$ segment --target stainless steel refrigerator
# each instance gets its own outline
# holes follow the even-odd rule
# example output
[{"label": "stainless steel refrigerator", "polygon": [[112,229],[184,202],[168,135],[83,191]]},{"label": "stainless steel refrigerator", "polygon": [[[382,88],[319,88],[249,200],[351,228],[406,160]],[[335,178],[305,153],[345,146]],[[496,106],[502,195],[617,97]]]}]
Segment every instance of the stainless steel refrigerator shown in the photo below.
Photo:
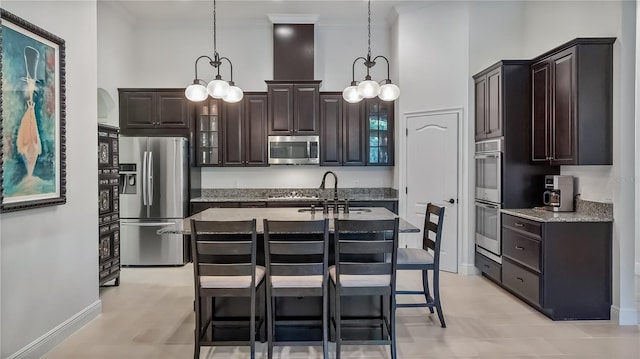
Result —
[{"label": "stainless steel refrigerator", "polygon": [[159,228],[181,221],[187,213],[188,203],[188,148],[186,139],[179,137],[129,137],[121,136],[119,160],[122,185],[120,199],[121,233],[121,264],[127,266],[143,266],[184,265],[187,261],[183,236],[172,234],[160,235],[156,233]]}]

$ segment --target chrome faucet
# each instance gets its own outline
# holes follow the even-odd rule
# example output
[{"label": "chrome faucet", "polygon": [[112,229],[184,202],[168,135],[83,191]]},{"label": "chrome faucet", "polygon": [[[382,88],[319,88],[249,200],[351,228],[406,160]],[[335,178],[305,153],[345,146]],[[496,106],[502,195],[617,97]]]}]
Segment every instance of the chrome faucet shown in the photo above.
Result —
[{"label": "chrome faucet", "polygon": [[334,175],[333,176],[335,181],[334,182],[334,201],[338,201],[338,180],[337,176],[334,172],[330,171],[326,171],[328,172],[325,172],[322,178],[322,181],[319,188],[323,190],[325,189],[325,181],[328,174]]}]

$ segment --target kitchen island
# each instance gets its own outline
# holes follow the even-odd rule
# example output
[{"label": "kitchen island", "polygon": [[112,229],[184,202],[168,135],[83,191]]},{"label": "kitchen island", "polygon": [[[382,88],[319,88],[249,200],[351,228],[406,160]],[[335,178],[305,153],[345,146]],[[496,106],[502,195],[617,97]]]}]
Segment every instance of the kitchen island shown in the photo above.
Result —
[{"label": "kitchen island", "polygon": [[[333,232],[333,223],[332,219],[380,220],[393,219],[399,217],[385,208],[378,207],[364,208],[353,207],[349,209],[349,213],[345,213],[341,211],[337,214],[332,212],[323,215],[322,208],[317,208],[314,214],[310,208],[210,208],[191,216],[176,224],[164,227],[158,230],[158,234],[179,234],[190,235],[190,219],[201,220],[232,221],[257,219],[257,230],[258,234],[263,234],[263,219],[276,220],[319,220],[325,218],[329,218],[330,232]],[[400,233],[419,233],[420,229],[400,217],[399,230]]]},{"label": "kitchen island", "polygon": [[[187,218],[177,224],[161,228],[158,234],[177,234],[190,235],[190,219],[205,220],[232,221],[256,219],[258,236],[257,261],[259,265],[264,265],[263,219],[276,220],[319,220],[325,218],[329,218],[330,233],[334,231],[334,219],[379,220],[393,219],[399,217],[387,209],[378,207],[364,208],[350,208],[349,213],[331,213],[324,214],[321,207],[313,213],[310,208],[211,208]],[[296,319],[320,318],[322,312],[321,297],[307,297],[289,298],[277,298],[275,310],[278,316]],[[378,316],[382,308],[389,304],[377,297],[363,296],[342,298],[341,309],[343,316],[356,317],[367,317]],[[219,298],[210,306],[215,312],[216,321],[231,317],[235,318],[246,316],[249,307],[248,298]],[[316,338],[321,337],[321,328],[315,324],[304,327],[279,327],[276,332],[277,340],[296,340]],[[247,338],[247,331],[238,329],[231,330],[225,329],[216,329],[212,334],[210,329],[208,335],[212,335],[219,340]],[[379,327],[351,328],[343,329],[343,333],[356,337],[379,337],[381,331]],[[400,218],[399,233],[420,233],[419,228]],[[329,242],[330,251],[329,258],[330,266],[334,261],[333,234]],[[266,302],[262,294],[257,296],[257,308],[264,308]],[[330,309],[334,307],[334,294],[330,293]],[[260,340],[265,340],[264,331],[259,336]]]}]

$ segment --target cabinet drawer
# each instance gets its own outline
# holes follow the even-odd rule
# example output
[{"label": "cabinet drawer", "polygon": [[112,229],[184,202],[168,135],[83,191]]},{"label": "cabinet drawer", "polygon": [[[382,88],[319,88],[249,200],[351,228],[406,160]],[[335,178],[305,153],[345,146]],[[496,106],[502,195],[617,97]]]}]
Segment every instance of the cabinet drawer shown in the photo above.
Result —
[{"label": "cabinet drawer", "polygon": [[517,293],[537,305],[540,305],[540,276],[512,262],[508,259],[503,257],[502,272],[503,285]]},{"label": "cabinet drawer", "polygon": [[488,258],[477,252],[476,251],[475,258],[475,265],[480,271],[484,273],[489,277],[501,283],[501,265],[493,261]]},{"label": "cabinet drawer", "polygon": [[542,229],[542,224],[538,222],[533,221],[517,217],[505,214],[502,214],[502,223],[503,227],[509,227],[521,231],[525,232],[541,239]]},{"label": "cabinet drawer", "polygon": [[508,228],[502,228],[502,254],[534,270],[540,272],[541,242],[537,240],[522,235]]}]

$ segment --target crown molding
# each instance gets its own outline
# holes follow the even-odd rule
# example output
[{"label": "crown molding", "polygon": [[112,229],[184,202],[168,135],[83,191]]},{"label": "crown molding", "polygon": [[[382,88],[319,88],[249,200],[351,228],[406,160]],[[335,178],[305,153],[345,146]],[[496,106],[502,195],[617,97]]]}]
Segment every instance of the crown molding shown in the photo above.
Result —
[{"label": "crown molding", "polygon": [[272,24],[314,24],[319,20],[319,15],[315,14],[268,14],[267,16],[269,20],[270,20]]}]

